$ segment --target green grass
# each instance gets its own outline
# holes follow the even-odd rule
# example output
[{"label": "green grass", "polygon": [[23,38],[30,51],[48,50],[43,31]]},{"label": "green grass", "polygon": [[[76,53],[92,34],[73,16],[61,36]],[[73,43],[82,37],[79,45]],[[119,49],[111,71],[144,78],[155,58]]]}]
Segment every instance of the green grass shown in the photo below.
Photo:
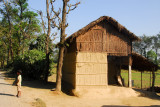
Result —
[{"label": "green grass", "polygon": [[[151,77],[151,81],[150,78],[150,72],[143,72],[142,75],[142,88],[146,88],[150,87],[151,83],[150,85],[150,81],[152,84],[152,74]],[[141,72],[139,72],[132,70],[132,80],[134,80],[134,87],[139,88],[141,88]],[[128,71],[126,70],[122,70],[121,74],[123,79],[124,79],[125,85],[129,84],[128,83]],[[160,71],[159,71],[154,74],[156,74],[155,85],[156,86],[160,86]]]}]

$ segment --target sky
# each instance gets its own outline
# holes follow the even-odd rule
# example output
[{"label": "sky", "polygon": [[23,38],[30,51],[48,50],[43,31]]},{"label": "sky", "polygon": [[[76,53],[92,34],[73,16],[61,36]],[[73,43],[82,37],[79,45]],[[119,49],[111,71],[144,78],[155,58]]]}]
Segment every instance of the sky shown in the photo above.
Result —
[{"label": "sky", "polygon": [[[70,35],[78,30],[82,28],[91,22],[97,19],[102,16],[109,16],[113,18],[118,21],[121,25],[125,26],[128,30],[132,32],[136,35],[138,36],[142,36],[144,34],[148,36],[152,36],[158,34],[160,31],[160,0],[70,0],[71,3],[74,3],[80,1],[81,3],[75,10],[70,12],[70,13],[67,17],[67,21],[69,25],[67,29],[66,30],[66,35]],[[37,10],[42,10],[45,17],[46,12],[46,8],[45,6],[46,0],[28,0],[29,6],[30,9],[34,11],[34,9]],[[58,7],[62,7],[62,0],[56,0],[55,5],[56,10],[57,8]]]}]

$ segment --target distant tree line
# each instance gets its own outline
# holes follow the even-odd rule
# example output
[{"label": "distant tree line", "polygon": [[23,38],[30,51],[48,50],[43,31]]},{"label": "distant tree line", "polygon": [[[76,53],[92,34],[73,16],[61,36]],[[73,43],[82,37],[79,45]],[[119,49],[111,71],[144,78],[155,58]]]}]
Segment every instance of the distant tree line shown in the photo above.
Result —
[{"label": "distant tree line", "polygon": [[141,41],[134,42],[133,45],[133,51],[134,51],[142,55],[143,56],[156,64],[160,64],[160,55],[159,51],[160,47],[160,32],[159,34],[152,36],[145,36],[147,35],[140,36]]}]

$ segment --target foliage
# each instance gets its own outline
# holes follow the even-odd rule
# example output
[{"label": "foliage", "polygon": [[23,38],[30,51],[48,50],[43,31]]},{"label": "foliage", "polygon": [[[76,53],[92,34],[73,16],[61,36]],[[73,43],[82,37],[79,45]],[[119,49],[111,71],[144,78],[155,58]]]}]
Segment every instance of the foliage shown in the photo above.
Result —
[{"label": "foliage", "polygon": [[160,59],[157,58],[160,58],[159,47],[160,49],[160,33],[154,36],[145,36],[147,35],[140,36],[141,40],[142,41],[134,42],[133,45],[133,51],[134,51],[149,59],[155,63],[155,64],[159,64],[160,63]]},{"label": "foliage", "polygon": [[[52,72],[49,72],[49,75],[55,73],[55,69],[56,65],[54,62],[57,62],[58,58],[57,53],[58,52],[55,48],[55,46],[50,38],[49,38],[47,42],[46,41],[46,36],[47,34],[41,32],[41,27],[39,19],[37,18],[38,14],[28,9],[28,0],[9,0],[5,1],[2,1],[2,5],[0,8],[0,13],[1,17],[0,22],[0,62],[1,66],[0,67],[4,68],[4,66],[7,62],[7,67],[9,67],[13,68],[13,72],[15,72],[19,69],[22,69],[24,78],[30,78],[37,79],[44,78],[44,75],[46,71],[46,64],[48,64],[49,64],[48,70]],[[47,48],[46,47],[46,43],[48,43],[49,57],[48,62],[46,63],[46,55],[45,53]]]},{"label": "foliage", "polygon": [[41,35],[37,37],[36,41],[31,42],[30,47],[29,49],[32,50],[33,49],[37,49],[37,50],[45,52],[46,48],[45,50],[45,34],[41,34]]},{"label": "foliage", "polygon": [[20,69],[23,71],[23,76],[29,78],[36,79],[40,79],[40,78],[43,74],[43,73],[45,70],[45,53],[41,51],[35,50],[31,50],[29,51],[24,53],[24,55],[17,56],[14,61],[14,63],[13,68],[14,66],[13,72],[15,72]]},{"label": "foliage", "polygon": [[157,54],[152,50],[151,50],[147,52],[147,58],[153,62],[157,64],[158,63],[154,61],[157,61],[155,60],[157,56]]},{"label": "foliage", "polygon": [[[14,61],[13,68],[12,72],[15,72],[20,69],[23,71],[23,76],[24,78],[37,79],[44,79],[45,69],[45,62],[46,64],[45,56],[46,58],[45,52],[37,50],[38,49],[32,49],[34,50],[30,50],[24,53],[24,55],[20,55],[16,57]],[[49,66],[50,75],[51,75],[56,72],[54,72],[55,70],[56,64],[54,63],[52,58],[50,58],[50,68]]]}]

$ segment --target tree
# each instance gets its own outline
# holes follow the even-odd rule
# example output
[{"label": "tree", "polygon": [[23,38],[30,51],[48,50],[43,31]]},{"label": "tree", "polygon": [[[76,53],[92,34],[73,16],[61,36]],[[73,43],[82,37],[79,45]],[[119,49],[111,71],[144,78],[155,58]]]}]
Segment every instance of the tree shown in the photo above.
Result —
[{"label": "tree", "polygon": [[[66,19],[67,14],[69,14],[69,12],[75,9],[80,3],[81,2],[79,2],[75,4],[74,5],[70,4],[69,3],[70,0],[63,0],[63,5],[62,14],[62,18],[58,17],[59,21],[59,25],[61,26],[57,26],[60,28],[60,39],[59,52],[58,63],[57,67],[57,71],[56,86],[56,91],[61,91],[61,84],[62,72],[63,60],[64,54],[65,42],[64,44],[66,35],[65,31],[68,26],[69,25],[65,23],[67,22]],[[68,10],[67,8],[68,6]]]},{"label": "tree", "polygon": [[160,45],[160,34],[155,35],[157,36],[146,36],[144,35],[140,37],[141,39],[141,41],[139,42],[134,42],[133,45],[133,50],[138,53],[139,53],[143,56],[149,59],[155,63],[156,64],[158,64],[159,61],[157,60],[159,56],[160,55],[158,51],[159,51]]},{"label": "tree", "polygon": [[2,26],[1,27],[1,22],[0,25],[0,58],[1,68],[4,68],[5,58],[6,60],[7,46],[7,40],[6,36],[4,32],[6,32],[7,29]]},{"label": "tree", "polygon": [[151,37],[149,37],[145,35],[144,35],[140,37],[141,39],[141,41],[135,42],[133,44],[133,50],[139,53],[143,56],[147,58],[147,51],[150,50],[152,44],[152,40]]},{"label": "tree", "polygon": [[0,11],[3,16],[3,20],[2,18],[3,25],[7,27],[8,29],[7,36],[6,34],[8,41],[9,46],[8,44],[9,48],[8,46],[8,58],[7,63],[10,59],[11,56],[11,61],[13,61],[13,56],[15,55],[13,55],[12,40],[13,25],[13,19],[15,11],[14,8],[13,9],[10,2],[8,2],[8,0],[6,2],[3,0],[3,7],[5,8],[1,9],[0,10]]},{"label": "tree", "polygon": [[21,49],[22,51],[22,55],[24,52],[26,47],[27,50],[29,46],[29,44],[34,40],[31,40],[35,38],[35,33],[39,33],[41,30],[39,25],[39,21],[36,17],[38,16],[38,14],[28,10],[28,5],[27,1],[29,0],[14,0],[14,5],[15,5],[17,10],[17,14],[15,16],[15,33],[14,35],[17,39],[18,47],[17,52],[17,56],[20,52]]},{"label": "tree", "polygon": [[151,50],[147,52],[147,59],[148,59],[155,63],[156,65],[157,63],[157,59],[156,61],[157,55],[153,50]]},{"label": "tree", "polygon": [[[56,2],[51,0],[46,0],[46,5],[47,19],[47,30],[45,24],[43,17],[43,15],[42,11],[39,11],[40,16],[41,16],[42,23],[43,33],[44,31],[43,35],[45,36],[45,44],[46,58],[46,69],[45,76],[44,80],[47,82],[48,82],[49,68],[50,62],[49,64],[50,51],[51,53],[50,48],[50,46],[51,42],[52,42],[50,38],[51,34],[51,22],[55,22],[54,21],[57,15],[58,16],[60,13],[60,11],[56,12],[55,11],[56,15],[54,14],[52,17],[52,12],[53,14],[52,10],[51,12],[49,11],[50,7],[50,5],[53,10],[53,2]],[[53,40],[55,40],[55,37],[57,34],[58,33],[53,33],[52,35],[54,38]]]},{"label": "tree", "polygon": [[[155,51],[156,55],[158,55],[158,50],[160,47],[160,34],[158,34],[155,36],[150,37],[152,38],[152,42],[153,46],[152,47]],[[156,64],[158,64],[157,57],[159,56],[156,56],[155,60]]]}]

